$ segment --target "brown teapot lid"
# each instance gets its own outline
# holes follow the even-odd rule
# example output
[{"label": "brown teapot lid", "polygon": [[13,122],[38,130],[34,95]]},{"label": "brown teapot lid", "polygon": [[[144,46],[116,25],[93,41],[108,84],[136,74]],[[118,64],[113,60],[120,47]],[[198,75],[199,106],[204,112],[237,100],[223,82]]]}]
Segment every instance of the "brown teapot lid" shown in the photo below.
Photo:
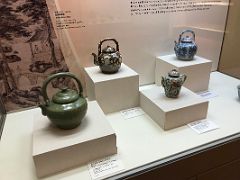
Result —
[{"label": "brown teapot lid", "polygon": [[116,52],[116,49],[110,46],[105,47],[102,51],[104,53],[112,53]]}]

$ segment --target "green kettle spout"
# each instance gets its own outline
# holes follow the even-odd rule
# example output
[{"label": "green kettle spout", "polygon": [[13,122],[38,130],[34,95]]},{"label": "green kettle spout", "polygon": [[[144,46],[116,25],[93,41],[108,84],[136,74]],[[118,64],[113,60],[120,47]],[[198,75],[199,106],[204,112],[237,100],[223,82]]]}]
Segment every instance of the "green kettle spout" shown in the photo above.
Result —
[{"label": "green kettle spout", "polygon": [[94,53],[92,53],[92,54],[94,58],[94,63],[95,65],[99,65],[98,58],[98,56]]},{"label": "green kettle spout", "polygon": [[40,104],[39,107],[41,108],[42,114],[42,115],[46,116],[47,115],[46,106],[47,105],[44,105]]}]

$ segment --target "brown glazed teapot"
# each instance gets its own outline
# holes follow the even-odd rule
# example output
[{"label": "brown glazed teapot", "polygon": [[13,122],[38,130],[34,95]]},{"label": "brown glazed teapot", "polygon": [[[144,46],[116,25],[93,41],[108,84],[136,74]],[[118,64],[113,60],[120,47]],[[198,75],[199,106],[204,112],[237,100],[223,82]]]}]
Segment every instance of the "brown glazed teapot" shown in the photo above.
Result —
[{"label": "brown glazed teapot", "polygon": [[[100,42],[98,46],[98,55],[97,55],[94,53],[91,54],[94,56],[94,64],[99,66],[102,72],[106,74],[112,74],[118,72],[119,68],[121,67],[122,59],[121,55],[119,51],[119,45],[116,39],[105,39],[101,41]],[[116,48],[109,46],[109,45],[102,49],[102,44],[107,41],[112,41],[115,43],[116,47]]]},{"label": "brown glazed teapot", "polygon": [[[83,97],[82,93],[83,91],[82,86],[80,80],[73,75],[73,74],[65,72],[55,74],[48,77],[44,82],[42,88],[42,93],[45,103],[41,105],[40,106],[43,115],[48,117],[48,118],[53,124],[62,129],[72,129],[78,126],[79,126],[87,111],[87,102],[85,98]],[[72,78],[77,82],[78,86],[79,92],[73,90],[66,87],[63,88],[54,95],[53,96],[51,100],[49,98],[47,94],[47,87],[50,82],[54,79],[56,78],[60,78],[61,77],[68,77]]]}]

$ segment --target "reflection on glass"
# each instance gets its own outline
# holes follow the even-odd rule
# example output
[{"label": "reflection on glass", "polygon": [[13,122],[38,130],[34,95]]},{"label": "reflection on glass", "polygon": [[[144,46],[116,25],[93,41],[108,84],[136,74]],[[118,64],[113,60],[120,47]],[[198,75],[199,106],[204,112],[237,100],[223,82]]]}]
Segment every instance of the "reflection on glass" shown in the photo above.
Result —
[{"label": "reflection on glass", "polygon": [[237,0],[232,0],[231,3],[235,5],[229,7],[229,11],[227,23],[226,27],[226,31],[222,48],[221,56],[218,70],[221,72],[226,74],[237,78],[240,79],[240,60],[239,62],[240,56],[239,50],[240,40],[240,20],[239,22],[240,10],[239,12],[240,5]]},{"label": "reflection on glass", "polygon": [[1,138],[2,132],[4,127],[6,115],[6,111],[3,103],[1,99],[1,96],[0,98],[0,140]]}]

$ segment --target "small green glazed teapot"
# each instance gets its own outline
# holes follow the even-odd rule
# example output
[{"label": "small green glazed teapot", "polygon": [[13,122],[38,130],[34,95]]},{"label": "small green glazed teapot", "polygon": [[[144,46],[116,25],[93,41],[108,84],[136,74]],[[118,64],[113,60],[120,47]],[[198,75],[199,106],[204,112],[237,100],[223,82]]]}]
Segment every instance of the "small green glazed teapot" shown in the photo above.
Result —
[{"label": "small green glazed teapot", "polygon": [[[40,105],[40,107],[43,115],[48,117],[48,118],[53,124],[62,129],[71,129],[75,128],[79,126],[87,111],[87,102],[85,98],[83,97],[82,93],[83,91],[82,86],[80,80],[73,75],[73,74],[66,72],[61,72],[63,73],[59,73],[49,76],[44,82],[42,88],[42,93],[45,103],[46,104]],[[63,88],[52,97],[52,100],[49,100],[49,98],[47,94],[47,87],[50,82],[54,79],[56,78],[60,78],[61,77],[69,77],[75,79],[78,85],[79,92],[78,92],[74,90],[66,88],[68,87]]]}]

